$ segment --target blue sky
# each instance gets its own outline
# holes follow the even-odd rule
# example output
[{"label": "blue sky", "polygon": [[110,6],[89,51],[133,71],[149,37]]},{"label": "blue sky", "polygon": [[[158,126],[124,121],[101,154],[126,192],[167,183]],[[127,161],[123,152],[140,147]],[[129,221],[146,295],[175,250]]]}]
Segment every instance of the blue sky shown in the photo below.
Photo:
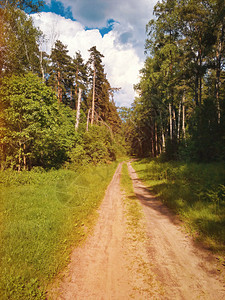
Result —
[{"label": "blue sky", "polygon": [[[67,19],[72,19],[70,20],[76,21],[77,20],[73,17],[72,8],[71,6],[65,7],[63,3],[59,1],[55,0],[51,0],[51,2],[49,3],[45,3],[44,7],[40,10],[43,12],[52,12],[56,14],[66,18]],[[85,28],[86,30],[99,29],[100,32],[102,36],[103,36],[113,30],[114,24],[116,21],[112,19],[108,19],[105,27],[90,27],[86,26]]]},{"label": "blue sky", "polygon": [[41,13],[32,15],[35,25],[41,29],[45,35],[45,43],[42,45],[48,53],[54,44],[55,40],[58,39],[68,46],[69,53],[72,57],[76,51],[80,51],[85,61],[88,57],[88,49],[94,46],[105,56],[103,60],[109,81],[112,87],[120,87],[121,89],[115,97],[117,105],[122,106],[129,106],[133,101],[135,97],[135,93],[132,86],[138,82],[139,71],[143,66],[145,58],[144,54],[145,34],[146,25],[152,17],[153,8],[157,0],[63,0],[59,1],[55,0],[46,0],[46,4],[43,8]]}]

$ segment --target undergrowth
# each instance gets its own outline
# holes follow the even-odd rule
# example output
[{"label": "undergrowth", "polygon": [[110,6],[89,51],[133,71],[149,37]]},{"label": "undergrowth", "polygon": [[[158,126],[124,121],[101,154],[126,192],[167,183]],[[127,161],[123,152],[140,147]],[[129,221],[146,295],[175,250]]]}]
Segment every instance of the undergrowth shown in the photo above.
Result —
[{"label": "undergrowth", "polygon": [[139,176],[147,185],[149,189],[157,195],[164,203],[175,211],[181,218],[188,229],[196,239],[200,240],[213,250],[224,255],[225,251],[225,172],[224,163],[196,164],[189,164],[178,162],[170,162],[164,163],[157,160],[149,160],[145,159],[132,163]]},{"label": "undergrowth", "polygon": [[38,169],[28,172],[17,173],[10,171],[5,171],[0,173],[0,286],[0,299],[46,299],[46,288],[49,283],[68,263],[72,247],[80,243],[85,237],[93,224],[96,215],[96,211],[104,195],[105,190],[111,179],[116,167],[116,163],[86,168],[76,172],[69,170],[45,171]]}]

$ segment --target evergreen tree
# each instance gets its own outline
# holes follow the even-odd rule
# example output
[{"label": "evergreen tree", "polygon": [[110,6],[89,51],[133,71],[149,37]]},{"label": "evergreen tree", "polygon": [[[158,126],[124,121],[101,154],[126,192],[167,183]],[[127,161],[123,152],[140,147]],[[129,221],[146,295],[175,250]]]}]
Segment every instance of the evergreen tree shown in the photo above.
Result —
[{"label": "evergreen tree", "polygon": [[100,121],[108,123],[114,127],[114,129],[120,125],[120,119],[117,112],[114,101],[111,101],[110,96],[112,89],[104,71],[104,66],[102,62],[103,55],[97,50],[95,46],[90,49],[89,48],[90,56],[88,63],[90,75],[89,77],[91,88],[89,96],[92,100],[91,109],[91,121],[92,125],[95,118]]},{"label": "evergreen tree", "polygon": [[71,71],[72,73],[73,86],[74,96],[72,93],[71,96],[74,99],[72,107],[75,108],[77,107],[78,96],[79,88],[83,89],[82,90],[83,105],[83,109],[87,109],[86,105],[87,105],[86,101],[87,101],[88,82],[87,75],[87,68],[86,64],[85,64],[80,52],[76,52],[76,54],[74,60],[73,58]]},{"label": "evergreen tree", "polygon": [[51,61],[50,70],[50,76],[48,82],[48,84],[52,86],[56,93],[58,100],[59,103],[67,103],[68,101],[68,85],[67,87],[68,78],[70,67],[71,59],[69,55],[68,54],[67,46],[63,45],[62,41],[56,40],[55,45],[52,49],[51,55],[50,57]]}]

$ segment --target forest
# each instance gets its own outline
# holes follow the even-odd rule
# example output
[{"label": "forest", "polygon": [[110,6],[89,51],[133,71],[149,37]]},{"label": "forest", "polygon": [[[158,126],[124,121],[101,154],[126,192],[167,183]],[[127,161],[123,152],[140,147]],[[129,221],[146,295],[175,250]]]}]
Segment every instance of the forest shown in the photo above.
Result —
[{"label": "forest", "polygon": [[22,9],[33,11],[37,11],[41,3],[33,4],[29,1],[4,1],[0,8],[1,26],[0,41],[1,45],[0,60],[0,79],[1,83],[0,96],[0,161],[2,170],[9,168],[19,170],[30,170],[34,165],[48,169],[53,167],[57,168],[66,163],[82,164],[104,162],[115,160],[117,152],[123,151],[118,134],[121,125],[121,121],[116,108],[113,97],[118,88],[112,88],[107,78],[102,61],[103,56],[94,46],[89,49],[90,55],[89,60],[85,63],[80,52],[74,53],[74,58],[68,55],[67,46],[57,39],[49,55],[39,49],[44,38],[42,32],[35,28],[31,18]]},{"label": "forest", "polygon": [[181,160],[201,162],[219,161],[225,159],[225,52],[224,41],[225,19],[225,5],[223,0],[190,1],[186,0],[164,0],[157,3],[154,9],[154,17],[146,26],[147,37],[145,47],[147,56],[144,67],[140,72],[141,80],[135,87],[139,95],[133,103],[132,108],[124,111],[125,117],[129,134],[126,138],[132,146],[133,152],[139,156],[149,156],[156,157],[162,153],[167,160]]},{"label": "forest", "polygon": [[67,47],[60,40],[56,41],[49,54],[40,50],[44,38],[42,32],[34,26],[31,18],[24,12],[35,12],[41,7],[43,1],[3,1],[0,8],[1,25],[0,41],[1,45],[0,60],[0,78],[1,82],[0,97],[0,155],[1,169],[11,168],[20,170],[40,166],[44,168],[59,167],[68,162],[85,164],[89,162],[110,161],[116,158],[117,152],[142,157],[156,157],[160,155],[166,160],[175,160],[205,162],[225,160],[225,105],[223,100],[225,96],[224,41],[224,21],[225,9],[223,0],[192,1],[182,0],[166,0],[157,3],[154,9],[154,17],[146,26],[147,37],[145,46],[146,58],[145,65],[140,72],[141,80],[134,87],[139,96],[134,100],[131,108],[121,107],[117,109],[113,96],[120,88],[110,86],[102,61],[103,56],[94,46],[90,48],[89,60],[85,63],[80,52],[74,53],[73,57],[69,57]]}]

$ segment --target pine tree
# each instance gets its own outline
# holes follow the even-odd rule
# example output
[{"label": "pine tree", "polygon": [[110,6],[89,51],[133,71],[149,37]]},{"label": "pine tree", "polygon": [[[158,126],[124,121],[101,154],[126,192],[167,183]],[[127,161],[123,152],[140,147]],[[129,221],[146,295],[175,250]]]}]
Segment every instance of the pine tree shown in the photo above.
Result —
[{"label": "pine tree", "polygon": [[76,52],[75,58],[72,61],[72,67],[71,69],[73,81],[73,90],[71,94],[72,102],[72,107],[76,109],[77,108],[78,94],[79,88],[83,89],[82,90],[82,97],[84,102],[86,102],[88,86],[87,73],[87,68],[86,64],[85,64],[80,52]]},{"label": "pine tree", "polygon": [[68,54],[67,46],[63,45],[62,41],[57,40],[54,47],[52,49],[50,59],[51,57],[50,76],[48,83],[54,88],[54,89],[57,95],[58,101],[60,103],[67,103],[68,97],[67,93],[68,89],[68,78],[70,67],[71,58]]}]

